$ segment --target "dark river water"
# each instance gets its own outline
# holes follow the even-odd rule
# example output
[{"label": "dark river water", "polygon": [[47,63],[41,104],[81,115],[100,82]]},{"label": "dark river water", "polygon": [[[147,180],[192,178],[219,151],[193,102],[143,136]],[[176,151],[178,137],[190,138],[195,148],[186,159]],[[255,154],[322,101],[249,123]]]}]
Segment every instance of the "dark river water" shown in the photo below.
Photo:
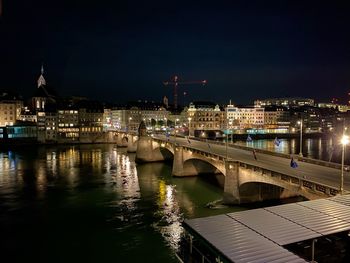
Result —
[{"label": "dark river water", "polygon": [[[221,199],[223,190],[211,180],[203,177],[175,178],[171,177],[171,165],[162,163],[136,165],[134,161],[135,155],[127,153],[125,148],[117,148],[113,145],[78,145],[74,146],[49,146],[0,149],[0,262],[177,262],[174,253],[178,247],[182,230],[181,223],[184,218],[202,217],[247,209],[247,207],[225,207],[218,209],[207,208],[208,203]],[[333,142],[315,140],[305,141],[305,155],[316,158],[329,159],[327,148]],[[272,139],[253,142],[255,146],[289,153],[298,148],[297,141],[283,141],[276,150]],[[333,150],[334,160],[339,157],[337,150]]]}]

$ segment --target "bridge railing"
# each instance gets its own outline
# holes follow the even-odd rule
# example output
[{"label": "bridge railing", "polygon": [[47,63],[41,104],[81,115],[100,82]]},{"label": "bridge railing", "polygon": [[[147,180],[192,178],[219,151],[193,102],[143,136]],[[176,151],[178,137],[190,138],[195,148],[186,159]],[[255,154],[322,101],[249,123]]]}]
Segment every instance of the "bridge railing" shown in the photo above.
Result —
[{"label": "bridge railing", "polygon": [[[253,151],[254,148],[256,152],[270,155],[285,158],[290,160],[291,156],[299,161],[314,164],[323,166],[337,169],[341,170],[341,164],[322,160],[305,157],[300,157],[299,155],[295,154],[288,154],[270,151],[268,150],[241,145],[234,144],[232,143],[228,143],[228,147],[245,150],[249,151]],[[225,145],[227,143],[218,141],[208,140],[207,142],[210,142],[210,144]],[[195,138],[191,138],[191,140],[201,141],[205,142],[207,141],[205,139]],[[350,166],[345,165],[344,168],[346,171],[350,171]]]}]

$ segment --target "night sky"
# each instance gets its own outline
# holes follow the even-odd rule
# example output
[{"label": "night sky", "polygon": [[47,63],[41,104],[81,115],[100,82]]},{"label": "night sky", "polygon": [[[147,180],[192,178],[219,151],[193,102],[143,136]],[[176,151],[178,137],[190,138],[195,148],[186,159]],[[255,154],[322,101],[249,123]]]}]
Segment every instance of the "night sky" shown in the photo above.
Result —
[{"label": "night sky", "polygon": [[333,96],[346,102],[350,88],[350,7],[341,2],[331,1],[324,5],[317,1],[221,1],[143,1],[31,0],[2,0],[3,4],[0,24],[0,89],[16,90],[26,98],[34,93],[42,62],[44,64],[46,82],[62,96],[76,95],[117,103],[141,99],[160,101],[165,94],[172,101],[172,88],[163,86],[162,82],[175,74],[185,81],[206,79],[209,83],[205,86],[198,85],[180,86],[179,102],[183,103],[183,91],[187,92],[186,103],[192,100],[209,100],[226,104],[229,99],[238,104],[253,103],[254,99],[260,98],[297,96],[314,98],[320,101],[330,101]]}]

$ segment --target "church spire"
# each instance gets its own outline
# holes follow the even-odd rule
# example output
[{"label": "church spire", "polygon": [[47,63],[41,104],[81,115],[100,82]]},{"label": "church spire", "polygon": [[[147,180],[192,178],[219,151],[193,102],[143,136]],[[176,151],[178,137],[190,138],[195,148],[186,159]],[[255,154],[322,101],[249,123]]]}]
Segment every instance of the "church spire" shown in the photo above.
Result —
[{"label": "church spire", "polygon": [[44,77],[43,78],[44,70],[43,63],[41,66],[41,74],[37,82],[38,86],[38,89],[40,86],[44,86],[46,85],[46,81]]}]

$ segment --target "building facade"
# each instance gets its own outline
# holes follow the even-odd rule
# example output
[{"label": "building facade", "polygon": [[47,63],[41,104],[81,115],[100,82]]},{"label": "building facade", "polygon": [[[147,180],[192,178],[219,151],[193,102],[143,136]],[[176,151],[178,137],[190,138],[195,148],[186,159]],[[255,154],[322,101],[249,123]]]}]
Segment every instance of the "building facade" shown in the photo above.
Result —
[{"label": "building facade", "polygon": [[289,108],[292,107],[298,107],[307,105],[310,106],[314,106],[314,99],[306,98],[294,97],[291,98],[273,98],[269,99],[257,100],[254,101],[254,105],[259,107],[272,106],[281,106]]},{"label": "building facade", "polygon": [[0,126],[11,126],[15,124],[16,120],[20,119],[21,110],[23,106],[23,102],[18,100],[3,100],[1,101],[0,102]]},{"label": "building facade", "polygon": [[80,130],[79,119],[79,113],[77,108],[73,107],[67,107],[59,107],[57,114],[58,126],[57,137],[58,141],[63,142],[70,142],[79,141],[79,134]]},{"label": "building facade", "polygon": [[189,136],[195,137],[206,138],[216,138],[222,136],[222,130],[226,127],[225,116],[225,111],[220,108],[219,105],[209,102],[192,102],[189,106],[187,113],[188,122]]},{"label": "building facade", "polygon": [[264,124],[264,108],[260,107],[235,107],[234,105],[230,104],[226,106],[226,120],[228,129],[238,129],[242,130],[247,129],[259,129],[263,128]]}]

